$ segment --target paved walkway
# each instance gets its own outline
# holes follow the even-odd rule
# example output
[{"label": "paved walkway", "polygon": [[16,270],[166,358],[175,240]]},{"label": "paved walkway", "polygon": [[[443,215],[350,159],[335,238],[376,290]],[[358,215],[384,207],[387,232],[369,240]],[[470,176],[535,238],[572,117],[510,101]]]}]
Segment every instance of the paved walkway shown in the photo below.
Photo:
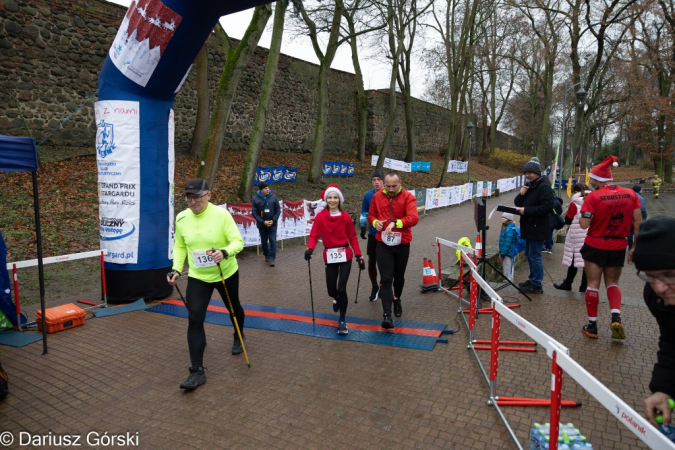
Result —
[{"label": "paved walkway", "polygon": [[[0,406],[0,432],[9,431],[16,437],[12,448],[18,448],[19,435],[43,436],[44,448],[54,448],[59,436],[80,435],[85,449],[87,435],[126,435],[138,440],[139,448],[427,448],[474,449],[515,448],[495,410],[486,405],[488,390],[474,358],[466,348],[467,332],[457,315],[457,301],[443,293],[419,294],[423,257],[436,257],[435,236],[455,241],[463,236],[476,237],[471,204],[425,215],[415,230],[403,299],[404,319],[445,323],[457,332],[431,352],[316,338],[263,330],[247,330],[247,347],[252,367],[248,369],[242,356],[230,356],[232,329],[207,324],[207,384],[189,394],[177,389],[187,374],[186,320],[142,311],[86,321],[85,326],[49,336],[49,353],[43,356],[40,342],[21,348],[0,347],[0,358],[10,377],[11,394]],[[582,295],[553,290],[552,283],[563,279],[566,268],[561,265],[562,245],[557,244],[552,255],[543,255],[547,274],[543,294],[530,301],[502,290],[507,301],[521,302],[518,313],[570,348],[570,356],[641,413],[657,348],[656,323],[640,299],[642,284],[628,266],[620,283],[625,297],[623,316],[628,338],[623,344],[609,340],[609,312],[605,297],[600,306],[600,340],[587,340],[579,330],[587,319]],[[275,269],[250,252],[240,258],[242,302],[310,310],[307,267],[301,246],[280,251]],[[583,401],[583,407],[563,410],[563,421],[573,422],[598,449],[633,449],[646,447],[569,377],[563,382],[563,398]],[[505,396],[548,397],[550,387],[550,359],[543,354],[505,353],[501,358],[498,393]],[[505,407],[505,414],[524,447],[533,422],[548,422],[547,408]],[[348,288],[350,297],[349,315],[380,320],[382,304],[367,302],[370,286],[364,273],[357,306],[352,303],[358,274],[354,267]],[[315,257],[312,261],[315,310],[329,313],[333,311],[325,291],[322,264]],[[490,317],[479,318],[477,338],[490,339]],[[488,244],[498,242],[499,217],[489,222]],[[515,328],[505,323],[502,328],[502,339],[524,339]],[[488,208],[513,200],[511,194],[488,201]],[[525,280],[525,266],[516,272],[517,281]],[[487,366],[489,356],[487,351],[480,357]],[[451,258],[450,252],[443,252],[445,262]],[[123,447],[134,448],[134,440]]]}]

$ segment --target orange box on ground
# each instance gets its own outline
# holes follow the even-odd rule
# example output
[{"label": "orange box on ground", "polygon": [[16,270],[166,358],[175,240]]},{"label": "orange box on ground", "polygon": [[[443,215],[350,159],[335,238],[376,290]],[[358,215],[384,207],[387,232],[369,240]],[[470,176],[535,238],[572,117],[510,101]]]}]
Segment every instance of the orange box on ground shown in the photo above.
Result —
[{"label": "orange box on ground", "polygon": [[[85,320],[86,312],[82,309],[72,303],[56,306],[45,310],[45,321],[47,328],[47,333],[53,333],[67,329],[83,325]],[[42,331],[42,315],[40,309],[36,313],[36,317],[39,331]]]}]

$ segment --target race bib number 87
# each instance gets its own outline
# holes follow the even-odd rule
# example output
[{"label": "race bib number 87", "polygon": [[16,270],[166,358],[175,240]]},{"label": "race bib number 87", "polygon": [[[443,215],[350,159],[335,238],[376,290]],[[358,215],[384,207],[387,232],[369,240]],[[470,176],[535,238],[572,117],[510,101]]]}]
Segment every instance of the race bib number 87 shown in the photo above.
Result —
[{"label": "race bib number 87", "polygon": [[389,246],[396,246],[401,244],[401,233],[399,232],[393,232],[390,234],[382,234],[382,242]]},{"label": "race bib number 87", "polygon": [[193,261],[196,268],[203,268],[215,266],[217,264],[213,260],[212,256],[206,254],[206,251],[193,251]]}]

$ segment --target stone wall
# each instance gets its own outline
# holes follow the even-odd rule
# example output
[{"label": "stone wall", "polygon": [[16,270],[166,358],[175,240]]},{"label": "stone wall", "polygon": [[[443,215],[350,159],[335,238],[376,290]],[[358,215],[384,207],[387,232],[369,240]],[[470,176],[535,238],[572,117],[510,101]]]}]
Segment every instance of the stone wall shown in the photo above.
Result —
[{"label": "stone wall", "polygon": [[[39,142],[65,120],[63,127],[49,138],[46,145],[79,148],[92,153],[95,139],[94,109],[99,71],[127,8],[101,0],[0,0],[0,133],[10,135],[30,135]],[[269,150],[309,152],[312,144],[317,105],[317,82],[318,66],[281,54],[262,147]],[[331,74],[329,88],[329,111],[326,131],[325,150],[329,152],[354,152],[357,145],[356,93],[353,74],[334,70]],[[242,78],[235,99],[223,144],[224,148],[245,149],[248,143],[268,51],[258,47]],[[447,138],[448,111],[438,106],[415,99],[413,105],[416,122],[416,145],[419,152],[443,152]],[[175,143],[177,152],[186,152],[189,147],[196,116],[197,100],[193,73],[191,74],[175,99]],[[382,140],[388,108],[388,92],[370,91],[368,95],[368,153],[377,151]],[[217,38],[213,36],[208,40],[209,81],[213,98],[224,62],[224,51]],[[402,157],[406,151],[405,127],[402,101],[400,97],[390,157]],[[92,98],[76,114],[72,113],[93,94]]]}]

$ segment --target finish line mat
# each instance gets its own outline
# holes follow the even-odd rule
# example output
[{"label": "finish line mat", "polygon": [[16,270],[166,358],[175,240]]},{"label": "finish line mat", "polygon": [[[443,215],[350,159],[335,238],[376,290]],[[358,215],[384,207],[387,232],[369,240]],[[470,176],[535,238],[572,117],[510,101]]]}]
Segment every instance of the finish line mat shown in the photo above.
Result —
[{"label": "finish line mat", "polygon": [[[345,336],[337,335],[337,314],[315,313],[315,324],[312,323],[311,311],[254,305],[242,305],[246,313],[245,328],[269,330],[330,339],[351,341],[432,351],[442,331],[447,327],[443,324],[398,320],[394,321],[396,326],[393,330],[384,330],[381,326],[381,321],[347,316],[346,320],[350,333]],[[232,326],[228,311],[221,300],[212,299],[207,310],[205,322],[214,324]],[[187,310],[181,300],[168,300],[150,308],[146,311],[187,318]]]}]

